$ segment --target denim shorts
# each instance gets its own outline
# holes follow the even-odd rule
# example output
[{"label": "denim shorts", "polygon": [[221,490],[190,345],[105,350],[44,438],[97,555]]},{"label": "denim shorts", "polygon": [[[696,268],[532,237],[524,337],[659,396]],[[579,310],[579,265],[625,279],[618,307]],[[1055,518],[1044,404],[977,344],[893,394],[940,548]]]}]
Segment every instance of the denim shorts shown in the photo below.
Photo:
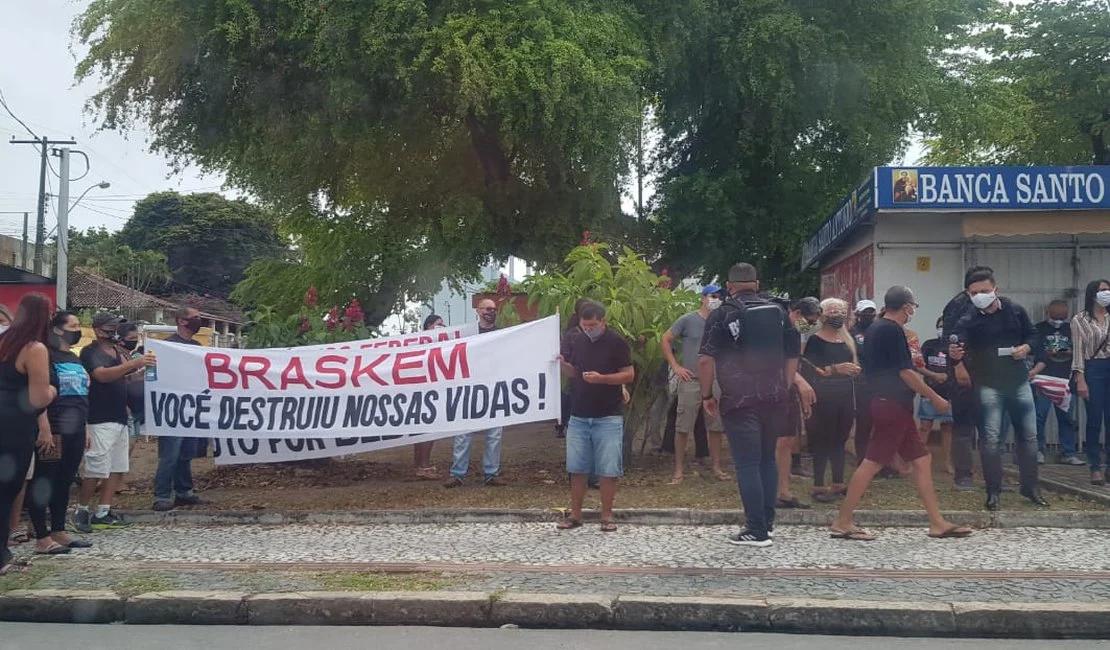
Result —
[{"label": "denim shorts", "polygon": [[567,471],[572,474],[591,474],[601,477],[614,478],[623,476],[623,416],[614,416],[595,418],[586,418],[571,416],[567,424],[566,438]]}]

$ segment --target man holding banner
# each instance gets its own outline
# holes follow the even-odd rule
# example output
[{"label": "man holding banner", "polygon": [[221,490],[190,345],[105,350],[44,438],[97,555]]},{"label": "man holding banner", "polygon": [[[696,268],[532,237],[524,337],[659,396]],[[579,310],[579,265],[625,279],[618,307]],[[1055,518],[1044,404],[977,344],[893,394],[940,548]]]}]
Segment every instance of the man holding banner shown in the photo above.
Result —
[{"label": "man holding banner", "polygon": [[582,526],[582,507],[591,473],[599,477],[601,500],[601,532],[612,532],[616,530],[612,512],[618,478],[623,475],[623,386],[635,380],[629,345],[616,333],[606,326],[604,306],[589,300],[579,310],[579,331],[570,333],[563,339],[561,357],[563,373],[571,380],[571,409],[566,434],[567,470],[571,475],[571,514],[557,525],[558,530],[569,530]]},{"label": "man holding banner", "polygon": [[[508,484],[500,475],[502,427],[495,427],[485,431],[485,447],[483,455],[483,464],[484,484],[489,487],[502,487]],[[452,466],[450,470],[451,476],[444,484],[445,488],[450,489],[462,486],[469,469],[471,445],[475,433],[465,433],[454,438]],[[479,322],[478,334],[491,333],[497,329],[496,323],[497,309],[495,301],[487,298],[478,303],[476,310]]]}]

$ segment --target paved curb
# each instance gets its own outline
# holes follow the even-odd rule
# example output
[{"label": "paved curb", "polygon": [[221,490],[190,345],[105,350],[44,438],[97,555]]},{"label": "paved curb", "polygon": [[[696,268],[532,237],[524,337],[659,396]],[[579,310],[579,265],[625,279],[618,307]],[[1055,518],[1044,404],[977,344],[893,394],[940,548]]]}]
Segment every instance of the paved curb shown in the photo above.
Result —
[{"label": "paved curb", "polygon": [[[149,524],[223,525],[247,524],[264,525],[299,524],[328,525],[505,523],[534,523],[551,522],[561,517],[558,511],[539,509],[441,509],[302,512],[296,511],[213,511],[184,509],[162,513],[144,510],[124,511],[125,515],[131,522]],[[1050,511],[1010,512],[958,511],[945,514],[952,520],[979,528],[1009,528],[1028,527],[1110,529],[1110,511]],[[615,510],[615,519],[621,523],[640,525],[735,525],[743,519],[742,510],[640,509]],[[925,527],[928,521],[922,511],[862,511],[857,512],[855,518],[860,525],[875,527]],[[776,523],[784,525],[828,526],[835,513],[827,510],[779,510]],[[590,522],[598,519],[598,511],[584,511],[584,518]]]},{"label": "paved curb", "polygon": [[[1110,497],[1105,492],[1074,485],[1042,476],[1039,476],[1038,481],[1041,486],[1050,490],[1084,498],[1105,505],[1110,505]],[[1020,478],[1020,472],[1007,468],[1005,470],[1006,475],[1012,478]]]},{"label": "paved curb", "polygon": [[701,597],[671,597],[459,592],[309,592],[248,595],[236,592],[156,592],[125,598],[105,591],[25,590],[0,594],[0,621],[154,624],[360,625],[418,625],[476,627],[515,625],[526,627],[594,629],[755,631],[864,635],[970,637],[1110,639],[1110,603],[936,603],[794,599],[736,599]]}]

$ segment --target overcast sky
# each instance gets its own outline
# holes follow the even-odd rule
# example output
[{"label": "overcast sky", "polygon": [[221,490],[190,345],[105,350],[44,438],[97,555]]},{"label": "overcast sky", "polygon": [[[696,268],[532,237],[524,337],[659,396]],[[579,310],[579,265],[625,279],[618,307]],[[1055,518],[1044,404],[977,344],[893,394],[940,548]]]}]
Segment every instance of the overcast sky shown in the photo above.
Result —
[{"label": "overcast sky", "polygon": [[[111,183],[109,190],[94,189],[71,213],[71,225],[80,229],[103,225],[115,231],[129,216],[134,202],[152,192],[170,189],[185,192],[221,190],[222,176],[204,175],[194,168],[178,174],[174,173],[163,156],[148,152],[146,132],[140,129],[127,134],[96,131],[94,119],[85,113],[85,103],[97,89],[96,79],[77,86],[74,80],[75,63],[81,51],[71,38],[70,29],[74,17],[89,4],[89,0],[0,0],[3,6],[0,33],[0,87],[10,108],[40,136],[77,139],[76,148],[88,153],[91,163],[91,173],[71,185],[71,201],[91,185],[104,180]],[[40,159],[34,146],[7,144],[10,138],[26,139],[30,136],[12,117],[0,111],[0,233],[21,236],[23,211],[31,212],[33,238]],[[914,145],[899,164],[912,164],[920,156],[920,148]],[[627,212],[635,212],[631,187],[622,201]],[[47,231],[56,225],[54,205],[47,209]],[[71,176],[83,174],[82,160],[74,156]],[[48,172],[49,191],[57,192],[58,179]],[[645,187],[645,199],[650,198],[652,187]]]},{"label": "overcast sky", "polygon": [[[97,88],[95,81],[76,86],[74,76],[77,53],[71,40],[70,29],[74,17],[89,4],[89,0],[0,0],[3,18],[0,23],[0,88],[10,108],[39,135],[78,140],[75,148],[86,152],[92,166],[88,176],[71,184],[71,200],[75,200],[84,189],[103,180],[112,183],[107,190],[93,189],[71,214],[71,225],[80,229],[102,225],[114,230],[120,227],[131,213],[133,202],[151,192],[171,189],[184,192],[220,190],[222,177],[202,175],[196,168],[174,175],[164,157],[147,152],[146,132],[138,131],[125,135],[115,132],[97,132],[92,118],[84,113],[84,105]],[[33,238],[39,171],[38,149],[31,145],[11,145],[8,139],[29,139],[28,133],[0,108],[0,212],[31,212]],[[0,214],[0,233],[21,236],[22,214]],[[72,161],[71,177],[80,176],[84,163],[76,155]],[[47,209],[47,231],[56,226],[53,207]],[[59,180],[48,172],[48,182],[56,194]],[[58,159],[51,158],[56,170]]]}]

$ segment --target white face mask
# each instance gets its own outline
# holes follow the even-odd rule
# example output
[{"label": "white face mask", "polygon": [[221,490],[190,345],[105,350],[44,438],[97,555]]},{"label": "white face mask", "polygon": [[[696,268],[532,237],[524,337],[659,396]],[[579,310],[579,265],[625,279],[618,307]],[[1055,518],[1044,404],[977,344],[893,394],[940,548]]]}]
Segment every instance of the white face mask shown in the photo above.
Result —
[{"label": "white face mask", "polygon": [[4,324],[0,326],[0,334],[2,334],[8,330],[10,326],[11,325]]},{"label": "white face mask", "polygon": [[943,332],[944,332],[943,328],[938,328],[936,331],[936,338],[938,339],[942,339],[943,337]]},{"label": "white face mask", "polygon": [[987,293],[981,293],[971,296],[971,301],[977,309],[984,310],[991,306],[997,299],[997,295],[994,291]]},{"label": "white face mask", "polygon": [[712,298],[707,301],[707,308],[711,311],[717,309],[721,306],[721,299]]},{"label": "white face mask", "polygon": [[1096,300],[1099,305],[1105,307],[1110,306],[1110,290],[1101,290],[1096,295]]},{"label": "white face mask", "polygon": [[1067,322],[1066,319],[1062,320],[1054,319],[1049,319],[1049,323],[1055,328],[1059,329],[1061,327]]}]

